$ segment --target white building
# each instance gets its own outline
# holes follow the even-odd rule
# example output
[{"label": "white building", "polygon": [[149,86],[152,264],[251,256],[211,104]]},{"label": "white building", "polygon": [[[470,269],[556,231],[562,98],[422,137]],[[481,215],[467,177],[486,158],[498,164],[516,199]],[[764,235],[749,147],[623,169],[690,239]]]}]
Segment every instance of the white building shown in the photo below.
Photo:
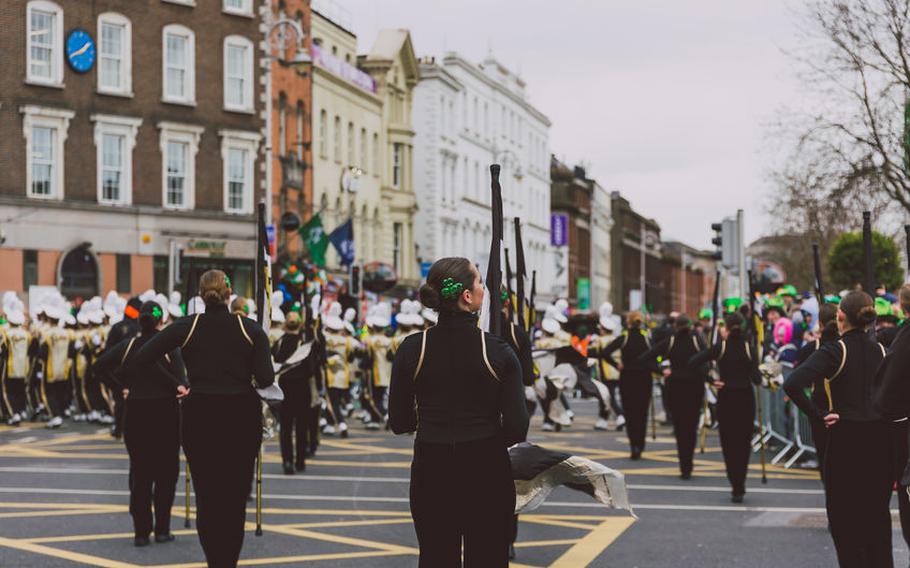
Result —
[{"label": "white building", "polygon": [[594,181],[591,205],[591,308],[596,311],[602,303],[610,301],[611,267],[611,231],[613,226],[611,193],[599,184]]},{"label": "white building", "polygon": [[489,164],[502,163],[501,179],[505,228],[505,246],[509,248],[513,266],[515,261],[513,217],[522,219],[522,234],[529,279],[533,270],[537,270],[538,308],[554,298],[555,252],[550,246],[550,189],[548,132],[550,120],[527,100],[524,81],[490,56],[479,66],[450,51],[440,62],[432,58],[422,60],[420,67],[421,80],[414,92],[414,176],[419,208],[414,222],[419,256],[425,263],[443,256],[464,256],[476,262],[484,272],[488,261],[491,233],[490,184]]}]

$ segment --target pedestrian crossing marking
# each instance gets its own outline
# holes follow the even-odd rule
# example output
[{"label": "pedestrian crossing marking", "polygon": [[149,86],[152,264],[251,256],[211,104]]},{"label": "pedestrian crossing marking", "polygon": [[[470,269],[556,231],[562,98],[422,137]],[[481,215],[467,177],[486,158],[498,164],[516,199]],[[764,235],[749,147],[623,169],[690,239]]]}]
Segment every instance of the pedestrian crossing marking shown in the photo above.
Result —
[{"label": "pedestrian crossing marking", "polygon": [[572,568],[582,566],[586,566],[595,560],[602,553],[629,527],[636,522],[633,517],[609,517],[603,521],[550,565],[550,568]]}]

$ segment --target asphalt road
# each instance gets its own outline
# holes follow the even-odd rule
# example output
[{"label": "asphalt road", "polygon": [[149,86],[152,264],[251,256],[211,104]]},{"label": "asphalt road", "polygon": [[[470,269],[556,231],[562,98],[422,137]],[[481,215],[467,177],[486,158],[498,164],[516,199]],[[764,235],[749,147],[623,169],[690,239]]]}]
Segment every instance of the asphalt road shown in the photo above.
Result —
[{"label": "asphalt road", "polygon": [[[670,429],[659,427],[657,441],[651,439],[641,462],[629,461],[623,433],[593,431],[594,403],[578,401],[573,406],[579,415],[574,426],[561,433],[542,433],[539,413],[532,422],[531,442],[598,460],[625,473],[637,519],[623,512],[607,510],[580,493],[559,489],[537,510],[521,517],[515,566],[684,568],[739,567],[812,567],[837,565],[824,516],[822,488],[814,471],[770,467],[768,485],[760,485],[758,459],[754,455],[745,504],[732,504],[715,432],[708,434],[706,453],[697,456],[694,478],[686,482],[679,479]],[[124,447],[97,425],[69,425],[51,432],[38,425],[0,429],[0,567],[69,567],[79,565],[118,568],[146,566],[187,568],[206,565],[193,528],[184,530],[185,502],[181,477],[172,525],[178,541],[136,549],[132,545],[132,525],[127,509],[127,457]],[[264,463],[264,536],[254,537],[254,505],[249,506],[249,524],[240,565],[333,567],[416,567],[417,544],[408,510],[408,480],[412,438],[367,431],[355,423],[349,439],[326,438],[304,475],[282,475],[276,440],[268,441]],[[908,550],[895,523],[894,544],[896,566],[908,566]]]}]

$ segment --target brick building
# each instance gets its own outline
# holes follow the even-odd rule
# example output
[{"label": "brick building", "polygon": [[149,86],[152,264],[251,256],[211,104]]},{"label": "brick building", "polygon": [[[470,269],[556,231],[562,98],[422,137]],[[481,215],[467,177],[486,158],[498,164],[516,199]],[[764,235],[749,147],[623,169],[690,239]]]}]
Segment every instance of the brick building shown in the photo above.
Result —
[{"label": "brick building", "polygon": [[592,200],[595,182],[587,178],[585,169],[579,165],[572,168],[553,157],[551,163],[551,214],[565,216],[567,245],[559,249],[563,252],[560,268],[568,270],[568,287],[566,296],[572,306],[580,310],[591,310],[592,244],[591,232]]},{"label": "brick building", "polygon": [[313,196],[312,123],[312,84],[313,78],[311,60],[311,9],[309,0],[271,0],[271,13],[266,15],[263,22],[263,32],[269,32],[272,49],[266,64],[271,77],[272,114],[271,127],[272,153],[272,219],[276,226],[277,252],[279,259],[299,259],[304,247],[292,227],[312,214]]},{"label": "brick building", "polygon": [[[176,276],[191,282],[210,265],[227,269],[240,293],[250,293],[255,230],[253,214],[264,185],[260,141],[264,132],[259,92],[261,31],[253,0],[96,0],[6,0],[0,4],[0,50],[5,56],[0,78],[0,167],[0,227],[6,240],[0,249],[0,289],[27,292],[31,285],[57,285],[70,297],[87,296],[113,289],[135,293],[147,288],[168,289]],[[178,267],[173,263],[175,247],[183,248],[183,263]]]}]

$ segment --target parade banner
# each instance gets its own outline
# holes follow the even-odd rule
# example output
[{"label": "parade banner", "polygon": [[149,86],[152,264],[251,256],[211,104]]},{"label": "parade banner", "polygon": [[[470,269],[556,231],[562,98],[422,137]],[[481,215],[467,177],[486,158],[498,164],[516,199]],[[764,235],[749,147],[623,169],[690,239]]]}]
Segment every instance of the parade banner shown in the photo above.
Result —
[{"label": "parade banner", "polygon": [[349,218],[347,221],[338,227],[328,236],[328,240],[332,243],[339,255],[341,264],[345,266],[351,266],[355,259],[355,253],[353,227],[352,219]]},{"label": "parade banner", "polygon": [[320,267],[325,267],[325,253],[329,245],[329,241],[325,233],[319,212],[317,213],[298,230],[299,233],[309,251],[313,263]]}]

